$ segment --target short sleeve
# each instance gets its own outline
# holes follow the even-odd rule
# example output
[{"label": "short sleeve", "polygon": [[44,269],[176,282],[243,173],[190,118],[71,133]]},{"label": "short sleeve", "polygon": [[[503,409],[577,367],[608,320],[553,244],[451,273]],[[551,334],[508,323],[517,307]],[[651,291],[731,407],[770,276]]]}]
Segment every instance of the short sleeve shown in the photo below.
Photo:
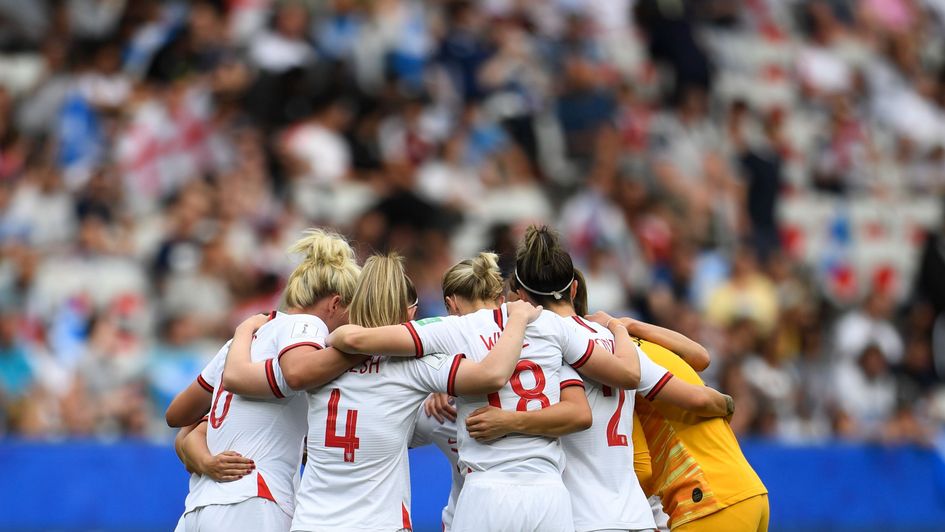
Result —
[{"label": "short sleeve", "polygon": [[275,397],[280,399],[290,397],[302,392],[291,389],[286,382],[279,360],[270,358],[264,362],[267,381],[272,392]]},{"label": "short sleeve", "polygon": [[223,368],[225,363],[227,355],[232,339],[226,343],[208,363],[197,377],[196,381],[201,388],[212,394],[214,389],[219,383]]},{"label": "short sleeve", "polygon": [[282,356],[286,352],[297,347],[310,346],[316,349],[323,349],[326,344],[328,333],[327,327],[323,321],[314,316],[306,315],[293,315],[291,322],[287,323],[277,336],[276,341],[277,358]]},{"label": "short sleeve", "polygon": [[640,383],[637,392],[643,394],[647,400],[654,400],[664,386],[673,376],[673,374],[661,366],[652,361],[638,346],[636,348],[640,363]]},{"label": "short sleeve", "polygon": [[462,335],[462,318],[454,316],[434,317],[407,322],[403,324],[410,333],[415,345],[416,357],[437,353],[458,353],[464,351],[465,340]]},{"label": "short sleeve", "polygon": [[564,389],[573,386],[578,386],[584,389],[584,382],[581,376],[572,368],[566,365],[562,365],[559,373],[560,381],[560,389]]},{"label": "short sleeve", "polygon": [[586,330],[572,324],[566,322],[565,318],[555,317],[558,321],[561,332],[561,345],[563,360],[576,369],[582,367],[590,358],[594,350],[595,343],[592,335],[595,332],[591,329]]},{"label": "short sleeve", "polygon": [[415,359],[401,361],[402,367],[412,386],[421,390],[429,392],[444,392],[450,395],[455,395],[455,382],[459,366],[465,355],[461,354],[451,356],[442,354],[431,354]]}]

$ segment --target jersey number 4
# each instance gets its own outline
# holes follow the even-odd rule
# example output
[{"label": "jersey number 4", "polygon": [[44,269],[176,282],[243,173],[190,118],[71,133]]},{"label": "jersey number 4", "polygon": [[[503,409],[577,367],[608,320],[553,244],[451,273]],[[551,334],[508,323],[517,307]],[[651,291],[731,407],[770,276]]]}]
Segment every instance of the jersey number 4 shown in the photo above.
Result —
[{"label": "jersey number 4", "polygon": [[[608,446],[628,446],[628,439],[626,435],[618,434],[618,427],[623,406],[625,402],[626,394],[622,389],[615,390],[619,393],[618,404],[616,410],[610,419],[607,426],[607,438]],[[606,397],[612,396],[613,392],[612,388],[608,386],[603,386],[603,395]]]},{"label": "jersey number 4", "polygon": [[345,435],[341,436],[337,434],[337,422],[341,393],[339,389],[332,389],[328,405],[328,414],[326,427],[325,446],[340,448],[344,450],[344,462],[355,462],[355,450],[359,448],[359,439],[356,435],[356,430],[358,410],[348,410],[346,417]]},{"label": "jersey number 4", "polygon": [[[528,402],[532,400],[536,400],[540,402],[542,408],[546,408],[550,406],[550,399],[541,391],[545,388],[546,379],[540,366],[536,363],[530,360],[520,360],[517,364],[509,382],[512,389],[519,398],[516,407],[516,411],[526,411]],[[527,370],[531,371],[535,382],[534,386],[530,388],[525,388],[521,382],[521,373]],[[499,395],[496,391],[487,396],[490,405],[498,408],[502,408]]]}]

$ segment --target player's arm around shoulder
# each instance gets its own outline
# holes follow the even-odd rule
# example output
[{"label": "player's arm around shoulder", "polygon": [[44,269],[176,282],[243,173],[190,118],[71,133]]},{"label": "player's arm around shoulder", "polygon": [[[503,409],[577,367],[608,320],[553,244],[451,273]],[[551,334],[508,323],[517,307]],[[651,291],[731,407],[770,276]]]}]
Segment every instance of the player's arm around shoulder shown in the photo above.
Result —
[{"label": "player's arm around shoulder", "polygon": [[346,353],[368,355],[375,353],[381,353],[394,356],[422,356],[424,352],[418,350],[414,335],[412,321],[404,324],[370,328],[352,324],[342,325],[330,333],[328,337],[328,344],[337,349]]},{"label": "player's arm around shoulder", "polygon": [[586,318],[607,328],[614,335],[614,353],[612,354],[592,341],[588,343],[588,353],[572,366],[584,375],[596,381],[609,386],[627,389],[635,389],[639,386],[641,373],[636,345],[620,322],[603,312],[598,312]]},{"label": "player's arm around shoulder", "polygon": [[697,372],[705,370],[710,364],[711,358],[707,349],[697,342],[678,332],[655,325],[630,318],[625,317],[618,320],[625,327],[630,335],[662,346],[675,353]]},{"label": "player's arm around shoulder", "polygon": [[273,392],[267,374],[266,362],[251,362],[251,346],[254,335],[259,328],[269,321],[269,314],[256,314],[246,319],[237,327],[227,355],[223,375],[223,387],[228,391],[245,396],[265,398],[271,397]]},{"label": "player's arm around shoulder", "polygon": [[467,430],[472,437],[481,442],[488,442],[512,433],[557,437],[582,431],[592,427],[592,413],[582,384],[562,388],[559,402],[547,408],[531,411],[509,411],[490,406],[480,408],[471,413],[466,419]]},{"label": "player's arm around shoulder", "polygon": [[510,378],[521,355],[527,325],[540,316],[542,308],[533,306],[525,301],[518,301],[507,304],[508,321],[499,339],[484,359],[478,362],[466,360],[459,364],[455,380],[455,393],[460,395],[483,394],[495,392],[504,386]]}]

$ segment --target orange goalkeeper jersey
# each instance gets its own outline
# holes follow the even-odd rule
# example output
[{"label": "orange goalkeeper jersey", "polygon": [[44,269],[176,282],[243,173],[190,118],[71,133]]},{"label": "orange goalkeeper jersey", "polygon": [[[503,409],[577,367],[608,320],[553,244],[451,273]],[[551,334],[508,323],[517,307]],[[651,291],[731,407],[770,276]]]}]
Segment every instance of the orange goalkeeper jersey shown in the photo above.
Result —
[{"label": "orange goalkeeper jersey", "polygon": [[[767,493],[767,490],[742,453],[736,438],[727,421],[722,418],[701,418],[666,403],[637,400],[635,409],[650,455],[652,473],[644,488],[647,495],[658,494],[662,499],[664,510],[670,517],[670,527],[678,526],[707,515],[754,496]],[[667,369],[676,377],[693,384],[704,385],[697,373],[675,354],[659,345],[642,340],[641,348],[653,361]]]}]

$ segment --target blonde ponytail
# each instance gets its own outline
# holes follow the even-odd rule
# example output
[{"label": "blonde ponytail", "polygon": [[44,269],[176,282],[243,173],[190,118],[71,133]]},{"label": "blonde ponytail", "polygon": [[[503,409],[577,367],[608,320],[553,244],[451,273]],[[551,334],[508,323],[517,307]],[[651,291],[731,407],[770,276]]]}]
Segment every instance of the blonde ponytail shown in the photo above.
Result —
[{"label": "blonde ponytail", "polygon": [[302,309],[309,307],[324,297],[336,294],[340,296],[342,305],[350,305],[361,270],[356,263],[354,251],[343,237],[337,234],[319,229],[308,229],[303,236],[288,249],[289,253],[303,254],[303,262],[290,274],[284,294],[285,307]]},{"label": "blonde ponytail", "polygon": [[377,255],[367,258],[349,308],[349,319],[351,323],[366,327],[375,327],[398,324],[407,321],[407,310],[415,298],[415,291],[405,274],[404,261],[401,256],[393,253],[385,256]]},{"label": "blonde ponytail", "polygon": [[480,252],[476,258],[463,260],[452,267],[445,273],[442,284],[444,297],[457,295],[471,301],[493,301],[503,294],[503,282],[498,263],[498,256],[491,252]]}]

